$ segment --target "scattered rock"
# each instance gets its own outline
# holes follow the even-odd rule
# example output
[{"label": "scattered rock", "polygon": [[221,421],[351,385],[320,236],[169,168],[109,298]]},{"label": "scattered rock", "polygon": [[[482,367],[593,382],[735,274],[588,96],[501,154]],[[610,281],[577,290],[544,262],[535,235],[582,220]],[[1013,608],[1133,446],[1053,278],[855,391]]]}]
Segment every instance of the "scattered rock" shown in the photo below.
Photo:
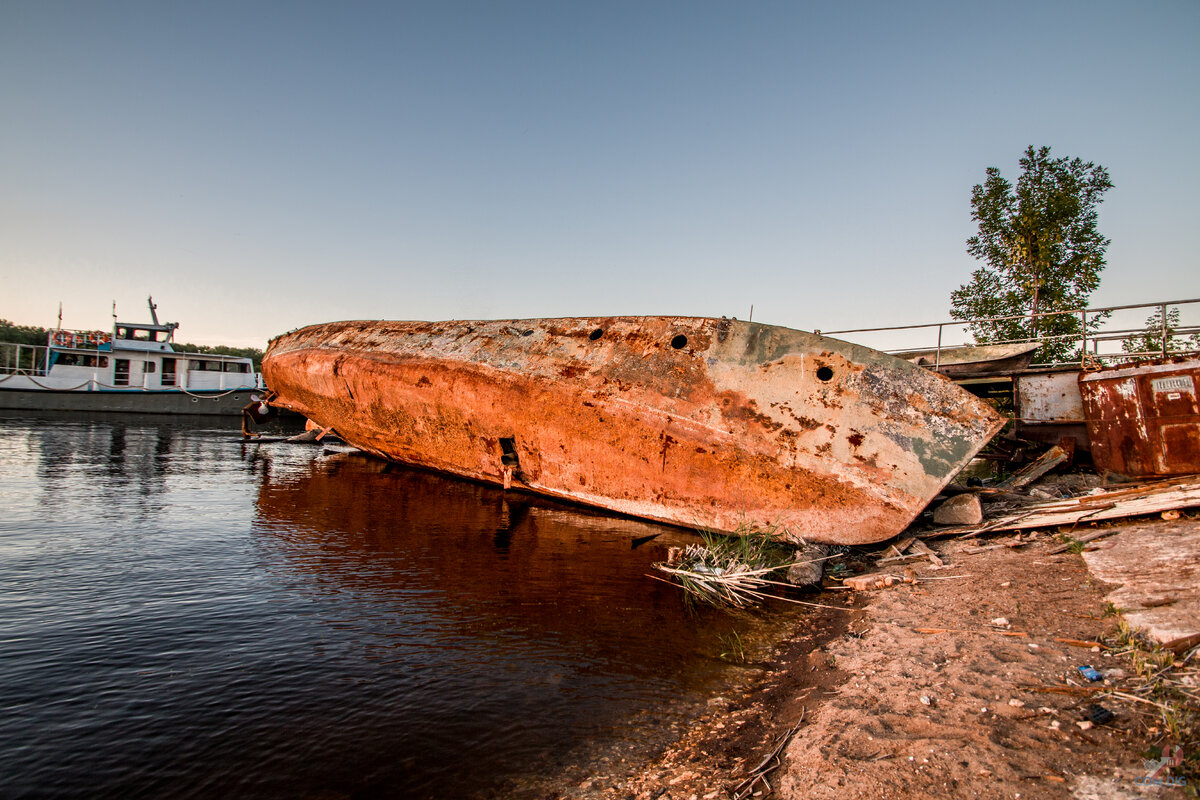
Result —
[{"label": "scattered rock", "polygon": [[971,493],[954,496],[944,502],[933,512],[933,523],[940,525],[976,525],[983,521],[982,505],[978,495]]},{"label": "scattered rock", "polygon": [[805,545],[798,549],[795,556],[795,562],[787,570],[787,581],[793,585],[802,586],[819,586],[823,578],[825,559],[830,555],[832,548],[828,545],[814,543]]}]

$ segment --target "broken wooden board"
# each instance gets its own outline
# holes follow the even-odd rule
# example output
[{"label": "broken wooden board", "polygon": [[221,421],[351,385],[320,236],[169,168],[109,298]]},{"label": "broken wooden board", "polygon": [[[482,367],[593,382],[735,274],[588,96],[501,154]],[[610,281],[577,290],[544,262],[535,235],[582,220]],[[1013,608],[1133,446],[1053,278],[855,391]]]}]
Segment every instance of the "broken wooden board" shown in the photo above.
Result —
[{"label": "broken wooden board", "polygon": [[985,490],[985,494],[992,491],[998,492],[1009,491],[1021,488],[1033,482],[1054,468],[1067,462],[1072,455],[1062,445],[1056,445],[1030,464],[1020,470],[990,490]]},{"label": "broken wooden board", "polygon": [[[937,566],[942,566],[943,562],[933,550],[921,540],[914,537],[906,537],[902,542],[885,550],[885,556],[877,561],[878,566],[904,564],[928,559],[931,563]],[[911,552],[904,552],[911,549]]]},{"label": "broken wooden board", "polygon": [[913,551],[928,558],[929,561],[936,566],[943,566],[943,560],[927,545],[919,539],[913,542],[912,547]]}]

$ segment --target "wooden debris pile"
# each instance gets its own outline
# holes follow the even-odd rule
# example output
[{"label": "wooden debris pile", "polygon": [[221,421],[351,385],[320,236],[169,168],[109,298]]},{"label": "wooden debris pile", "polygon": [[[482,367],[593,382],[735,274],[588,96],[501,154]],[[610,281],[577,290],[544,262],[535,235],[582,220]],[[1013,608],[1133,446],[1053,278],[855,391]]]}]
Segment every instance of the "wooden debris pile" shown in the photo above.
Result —
[{"label": "wooden debris pile", "polygon": [[[945,567],[944,558],[926,543],[925,539],[948,538],[968,539],[982,534],[1016,532],[1016,535],[982,544],[956,547],[953,552],[968,555],[1005,548],[1019,548],[1036,541],[1048,541],[1047,529],[1158,513],[1166,520],[1178,519],[1181,509],[1200,507],[1200,476],[1186,476],[1108,489],[1089,485],[1088,476],[1077,476],[1080,480],[1036,482],[1069,457],[1065,449],[1055,446],[1034,463],[993,487],[979,487],[951,498],[957,515],[974,513],[962,499],[968,497],[982,510],[974,524],[909,529],[918,535],[905,536],[883,550],[867,554],[874,559],[874,568],[865,573],[841,578],[844,587],[859,591],[918,583],[931,577],[916,575],[910,567],[923,564],[936,570]],[[1047,554],[1088,549],[1095,541],[1119,532],[1120,528],[1105,527],[1080,535],[1060,534]],[[1082,488],[1082,494],[1070,495],[1071,486]],[[935,526],[939,521],[936,513],[932,520]]]},{"label": "wooden debris pile", "polygon": [[1170,518],[1173,512],[1200,506],[1200,475],[1188,475],[1165,480],[1109,489],[1098,488],[1077,497],[1044,499],[1045,493],[1024,495],[981,489],[978,493],[984,501],[994,497],[1000,502],[986,506],[985,518],[977,524],[965,525],[926,532],[924,536],[972,536],[995,531],[1049,528],[1162,513]]}]

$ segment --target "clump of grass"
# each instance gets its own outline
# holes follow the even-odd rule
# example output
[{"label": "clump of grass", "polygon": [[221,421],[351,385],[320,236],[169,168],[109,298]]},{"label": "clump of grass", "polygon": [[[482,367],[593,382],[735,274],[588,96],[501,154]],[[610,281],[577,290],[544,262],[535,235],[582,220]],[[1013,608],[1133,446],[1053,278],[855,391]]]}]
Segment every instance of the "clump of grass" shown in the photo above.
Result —
[{"label": "clump of grass", "polygon": [[1058,536],[1060,542],[1067,545],[1068,552],[1075,554],[1081,554],[1086,546],[1086,543],[1079,540],[1069,534],[1064,533]]},{"label": "clump of grass", "polygon": [[[1140,699],[1141,707],[1147,704],[1155,708],[1159,717],[1161,735],[1159,745],[1165,740],[1168,744],[1180,745],[1191,755],[1182,766],[1174,768],[1175,774],[1193,781],[1200,777],[1200,759],[1195,757],[1195,748],[1200,742],[1200,702],[1189,684],[1182,679],[1188,664],[1197,654],[1200,647],[1195,648],[1181,660],[1171,651],[1163,648],[1129,625],[1125,619],[1119,619],[1116,635],[1142,685],[1133,689],[1133,697]],[[1130,695],[1114,693],[1118,697]]]},{"label": "clump of grass", "polygon": [[728,634],[718,634],[718,638],[722,651],[719,655],[721,659],[738,663],[745,663],[747,659],[744,643],[737,631],[732,631]]},{"label": "clump of grass", "polygon": [[769,585],[777,583],[772,577],[787,568],[794,559],[794,548],[777,541],[775,527],[763,527],[746,524],[733,535],[725,535],[706,530],[699,531],[704,543],[687,546],[675,561],[654,565],[657,569],[671,576],[684,590],[688,597],[702,602],[723,606],[745,607],[769,596],[762,591]]}]

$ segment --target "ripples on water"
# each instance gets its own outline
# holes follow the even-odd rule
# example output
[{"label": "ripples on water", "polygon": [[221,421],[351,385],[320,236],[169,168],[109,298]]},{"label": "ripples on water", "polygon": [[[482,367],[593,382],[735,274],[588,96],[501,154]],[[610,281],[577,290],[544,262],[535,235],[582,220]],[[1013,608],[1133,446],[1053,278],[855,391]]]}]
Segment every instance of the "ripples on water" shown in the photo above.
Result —
[{"label": "ripples on water", "polygon": [[241,444],[229,424],[133,418],[0,418],[0,795],[149,796],[460,797],[519,793],[525,777],[565,770],[606,745],[630,756],[643,755],[727,676],[719,636],[750,623],[712,612],[688,614],[676,589],[645,577],[667,546],[691,540],[684,532],[608,516],[311,446],[277,443]]}]

